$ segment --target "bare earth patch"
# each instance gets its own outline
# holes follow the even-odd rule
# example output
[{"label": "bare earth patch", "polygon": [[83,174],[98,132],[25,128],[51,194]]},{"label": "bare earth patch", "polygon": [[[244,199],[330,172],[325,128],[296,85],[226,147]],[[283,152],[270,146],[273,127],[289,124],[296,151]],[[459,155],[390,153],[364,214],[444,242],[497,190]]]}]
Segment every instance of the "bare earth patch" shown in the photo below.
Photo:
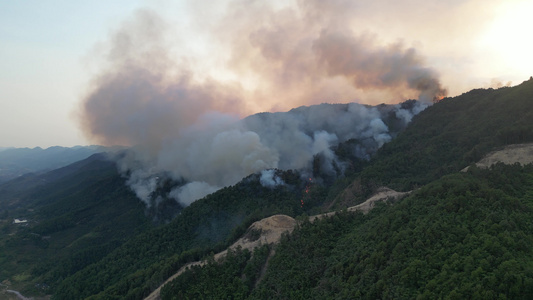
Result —
[{"label": "bare earth patch", "polygon": [[[256,222],[251,225],[243,236],[227,249],[214,255],[215,260],[219,260],[226,255],[229,249],[235,249],[240,246],[243,249],[247,249],[251,251],[255,248],[267,244],[278,243],[283,233],[291,233],[294,229],[296,225],[296,220],[290,216],[284,215],[275,215]],[[151,300],[160,299],[160,291],[163,286],[177,277],[191,267],[198,265],[202,266],[206,263],[204,260],[187,264],[178,270],[178,272],[165,281],[162,285],[150,294],[145,300]],[[253,233],[255,230],[260,235],[255,238]]]},{"label": "bare earth patch", "polygon": [[[240,246],[243,249],[247,249],[251,251],[256,248],[266,244],[278,244],[283,233],[292,233],[297,223],[295,219],[286,215],[275,215],[256,222],[252,224],[244,235],[227,249],[214,255],[216,262],[226,255],[229,249],[235,249]],[[361,211],[366,214],[374,207],[377,202],[388,200],[398,200],[411,192],[397,192],[391,189],[385,187],[381,187],[376,194],[371,197],[361,204],[348,208],[347,211]],[[150,294],[145,300],[153,300],[160,299],[160,291],[163,286],[174,279],[193,266],[200,265],[205,265],[206,261],[198,261],[187,264],[178,270],[174,275],[169,278],[159,287]],[[324,217],[333,215],[337,212],[331,212],[327,213],[308,217],[311,222]]]},{"label": "bare earth patch", "polygon": [[[519,163],[522,165],[533,163],[533,143],[529,143],[527,144],[516,144],[507,146],[501,150],[493,151],[488,154],[481,160],[475,164],[479,167],[483,168],[487,168],[496,163],[501,162],[505,164],[510,164]],[[461,171],[465,171],[469,169],[467,167]]]},{"label": "bare earth patch", "polygon": [[[239,239],[231,246],[227,249],[235,249],[240,246],[243,249],[252,250],[262,245],[279,243],[282,234],[286,232],[291,234],[298,222],[291,217],[284,215],[275,215],[256,222],[251,225],[244,236]],[[486,168],[496,163],[501,162],[507,164],[519,163],[523,165],[533,163],[533,143],[527,144],[518,144],[508,146],[501,150],[491,152],[484,158],[475,165]],[[347,210],[351,212],[356,211],[367,213],[375,206],[377,202],[389,200],[397,201],[411,192],[398,192],[386,187],[381,187],[376,194],[369,198],[364,202],[358,205],[350,207]],[[160,299],[160,290],[163,285],[174,279],[192,266],[197,265],[204,265],[206,261],[198,261],[186,265],[182,268],[145,299],[150,300]],[[338,212],[330,212],[309,217],[310,222],[334,215]],[[215,254],[215,260],[219,260],[226,255],[228,250]],[[344,197],[350,197],[349,193]],[[462,170],[466,171],[468,167]]]},{"label": "bare earth patch", "polygon": [[[409,194],[411,192],[398,192],[393,190],[386,187],[380,187],[375,195],[369,198],[364,202],[358,205],[354,206],[348,208],[347,211],[353,212],[356,211],[360,211],[366,214],[374,207],[377,202],[384,201],[390,199],[395,201]],[[313,222],[318,219],[320,219],[324,217],[328,217],[336,214],[336,211],[327,213],[313,216],[309,217],[309,221]]]}]

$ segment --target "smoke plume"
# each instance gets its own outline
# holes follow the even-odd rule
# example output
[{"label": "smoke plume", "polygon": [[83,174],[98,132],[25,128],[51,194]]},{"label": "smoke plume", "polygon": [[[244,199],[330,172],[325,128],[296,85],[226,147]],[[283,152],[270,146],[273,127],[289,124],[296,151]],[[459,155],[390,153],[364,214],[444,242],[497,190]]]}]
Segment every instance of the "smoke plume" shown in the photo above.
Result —
[{"label": "smoke plume", "polygon": [[285,183],[282,178],[278,177],[274,169],[267,169],[269,170],[265,170],[261,171],[261,175],[259,180],[262,186],[272,188],[281,185],[285,185]]},{"label": "smoke plume", "polygon": [[[370,33],[357,33],[350,25],[346,7],[350,1],[297,1],[289,5],[281,6],[258,1],[233,1],[225,6],[224,13],[215,15],[207,24],[192,24],[210,43],[204,46],[211,51],[212,57],[181,52],[174,42],[172,28],[154,11],[141,10],[114,32],[105,47],[103,69],[93,80],[82,103],[79,114],[84,133],[100,144],[121,144],[133,147],[119,159],[119,168],[138,197],[149,205],[152,193],[158,188],[160,176],[167,176],[186,184],[171,191],[168,195],[184,206],[222,187],[233,184],[249,174],[263,171],[261,183],[268,186],[281,184],[274,175],[263,170],[276,168],[309,171],[313,169],[313,158],[320,157],[320,170],[326,174],[338,172],[342,165],[331,148],[352,138],[359,142],[353,148],[354,155],[366,159],[395,136],[385,121],[392,116],[403,126],[434,100],[445,96],[446,92],[439,82],[436,71],[426,66],[423,58],[415,49],[403,47],[402,43],[383,44]],[[355,103],[343,104],[317,104],[325,102],[347,103],[358,99],[370,103],[397,102],[407,98],[416,98],[421,101],[412,104],[373,107]]]},{"label": "smoke plume", "polygon": [[189,205],[196,200],[204,197],[218,190],[220,188],[212,186],[205,182],[192,182],[180,187],[174,189],[169,193],[169,197],[173,198],[184,207]]}]

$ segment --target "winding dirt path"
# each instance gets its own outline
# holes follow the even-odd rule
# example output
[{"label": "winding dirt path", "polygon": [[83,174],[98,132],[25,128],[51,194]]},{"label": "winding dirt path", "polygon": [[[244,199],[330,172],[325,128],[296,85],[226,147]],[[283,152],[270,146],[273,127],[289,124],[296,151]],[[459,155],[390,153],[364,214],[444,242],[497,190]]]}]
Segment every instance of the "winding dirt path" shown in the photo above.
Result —
[{"label": "winding dirt path", "polygon": [[[291,233],[294,229],[297,223],[295,219],[289,216],[283,215],[275,215],[256,222],[252,224],[244,235],[227,249],[214,255],[216,262],[226,255],[229,249],[235,249],[240,246],[243,249],[247,249],[251,251],[257,247],[267,244],[278,243],[283,233],[287,232]],[[144,300],[153,300],[160,299],[160,291],[163,286],[177,277],[191,267],[198,265],[203,266],[207,261],[198,261],[187,264],[179,269],[175,274],[168,279],[148,296]],[[251,234],[249,233],[253,231],[256,230],[260,232],[259,238],[255,239],[251,239]]]},{"label": "winding dirt path", "polygon": [[[283,233],[292,233],[297,224],[295,219],[286,215],[275,215],[256,222],[252,224],[244,235],[227,249],[214,255],[215,260],[219,260],[226,255],[229,249],[235,249],[240,246],[243,249],[247,249],[251,251],[257,247],[267,244],[278,244]],[[390,199],[397,200],[410,192],[398,192],[382,186],[377,193],[362,203],[347,209],[349,211],[361,211],[366,214],[374,207],[377,202]],[[145,300],[156,300],[160,299],[160,292],[162,287],[169,282],[173,280],[184,272],[190,267],[198,265],[202,266],[207,262],[203,261],[196,261],[188,264],[179,269],[174,275],[169,278],[160,286],[149,295]],[[336,214],[336,212],[328,212],[330,213],[321,214],[309,217],[310,222],[329,216]],[[251,237],[253,231],[260,232],[259,238],[253,239]]]},{"label": "winding dirt path", "polygon": [[18,299],[23,300],[31,300],[34,298],[28,298],[23,296],[20,292],[13,290],[6,290],[7,293],[11,293],[16,295]]},{"label": "winding dirt path", "polygon": [[[382,187],[378,189],[376,194],[369,198],[364,202],[358,205],[350,207],[346,210],[351,212],[360,211],[365,214],[372,210],[376,203],[390,199],[395,201],[409,194],[411,192],[398,192],[393,190],[386,187]],[[309,221],[313,222],[318,219],[335,215],[338,212],[334,211],[309,217]]]}]

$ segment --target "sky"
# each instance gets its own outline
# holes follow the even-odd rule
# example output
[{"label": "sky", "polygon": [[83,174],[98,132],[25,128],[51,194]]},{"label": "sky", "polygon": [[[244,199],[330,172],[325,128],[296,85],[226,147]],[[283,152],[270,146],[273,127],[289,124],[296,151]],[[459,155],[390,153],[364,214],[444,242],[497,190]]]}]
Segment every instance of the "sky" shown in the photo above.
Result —
[{"label": "sky", "polygon": [[[263,111],[284,111],[300,105],[318,104],[323,102],[396,103],[409,98],[422,97],[422,92],[414,87],[410,78],[382,79],[391,74],[390,67],[368,67],[367,63],[382,64],[409,63],[409,69],[399,68],[398,72],[429,73],[451,97],[475,88],[516,85],[533,75],[533,41],[528,37],[533,21],[528,15],[533,9],[533,1],[448,0],[357,1],[333,0],[326,3],[317,0],[273,1],[205,1],[123,0],[105,1],[30,0],[0,2],[0,147],[39,147],[85,145],[97,143],[113,144],[113,140],[100,138],[94,124],[100,121],[98,114],[105,115],[103,92],[107,87],[132,89],[111,79],[127,72],[130,81],[148,74],[159,79],[150,81],[157,86],[164,85],[166,93],[156,93],[170,103],[184,93],[195,94],[186,106],[173,105],[171,109],[196,110],[191,105],[209,97],[209,109],[234,114],[240,117]],[[125,97],[124,90],[104,95]],[[88,112],[90,103],[98,103],[98,109]],[[123,102],[120,110],[128,110],[128,102]]]}]

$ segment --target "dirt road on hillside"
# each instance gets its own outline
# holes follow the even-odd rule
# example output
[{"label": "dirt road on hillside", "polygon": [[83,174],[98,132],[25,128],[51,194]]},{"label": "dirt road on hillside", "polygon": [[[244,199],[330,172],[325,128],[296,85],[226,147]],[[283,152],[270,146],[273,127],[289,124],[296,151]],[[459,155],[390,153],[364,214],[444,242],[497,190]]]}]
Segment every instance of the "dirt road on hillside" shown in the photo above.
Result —
[{"label": "dirt road on hillside", "polygon": [[[256,222],[252,224],[244,235],[232,245],[228,249],[214,255],[215,260],[219,260],[226,255],[229,249],[235,249],[238,247],[252,251],[257,247],[267,244],[278,244],[283,233],[291,233],[297,225],[297,221],[292,217],[285,215],[275,215]],[[382,186],[375,195],[371,197],[364,202],[356,206],[351,207],[346,210],[351,211],[361,211],[365,213],[369,212],[375,205],[379,201],[383,201],[389,199],[399,199],[410,192],[397,192]],[[190,263],[182,267],[171,277],[149,295],[145,300],[155,300],[160,299],[160,291],[163,286],[174,279],[193,266],[200,265],[204,265],[206,261],[199,261]],[[327,213],[308,217],[311,222],[324,217],[333,215],[337,212],[331,212]],[[260,233],[258,237],[254,238],[253,231]]]}]

